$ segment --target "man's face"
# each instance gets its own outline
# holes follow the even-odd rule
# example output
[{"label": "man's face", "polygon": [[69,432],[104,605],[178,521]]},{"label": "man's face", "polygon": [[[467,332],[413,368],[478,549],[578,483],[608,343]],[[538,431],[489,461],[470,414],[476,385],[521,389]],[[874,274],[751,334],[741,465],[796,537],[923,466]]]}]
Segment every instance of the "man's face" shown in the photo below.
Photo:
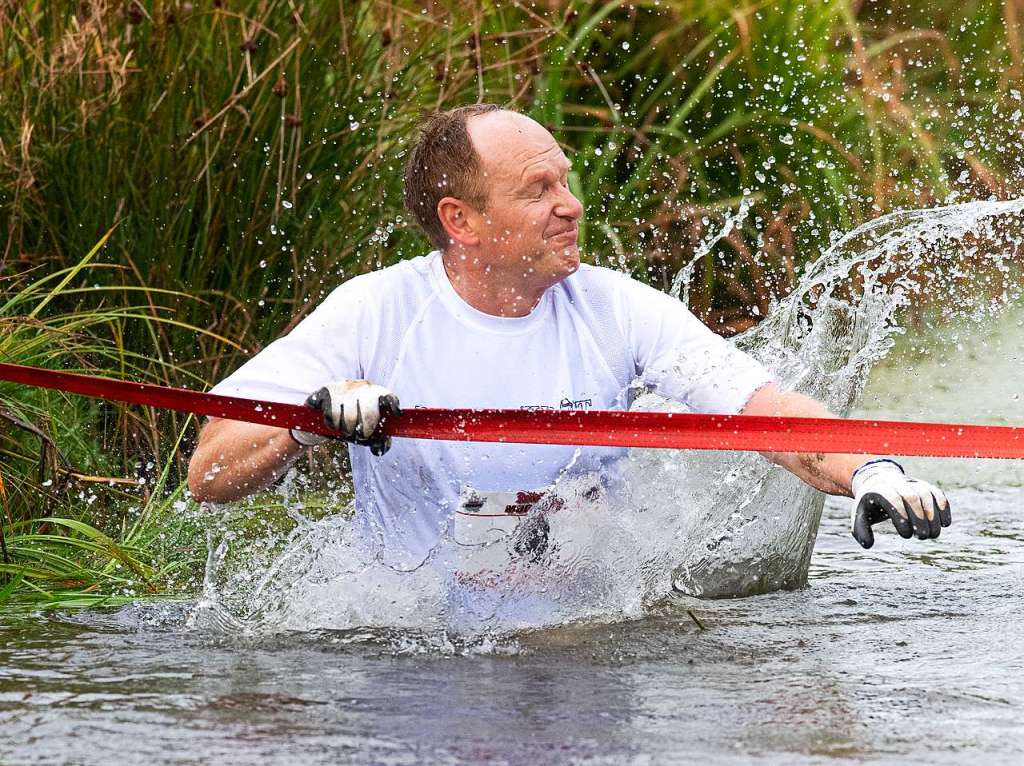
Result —
[{"label": "man's face", "polygon": [[488,196],[486,207],[480,213],[478,227],[482,242],[482,257],[497,269],[514,278],[520,275],[528,283],[554,284],[578,269],[577,225],[583,211],[580,201],[569,191],[567,179],[570,164],[551,134],[532,119],[515,113],[501,111],[470,118],[467,128],[481,162]]}]

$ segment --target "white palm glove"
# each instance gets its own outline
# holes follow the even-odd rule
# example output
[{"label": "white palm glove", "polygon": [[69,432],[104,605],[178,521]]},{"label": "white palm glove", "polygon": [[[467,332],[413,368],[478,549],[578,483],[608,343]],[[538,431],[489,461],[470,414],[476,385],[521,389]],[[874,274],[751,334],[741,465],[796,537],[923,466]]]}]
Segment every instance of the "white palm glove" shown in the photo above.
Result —
[{"label": "white palm glove", "polygon": [[942,528],[951,525],[950,505],[943,492],[929,483],[907,477],[901,466],[891,459],[884,458],[867,461],[855,471],[852,480],[854,498],[851,517],[852,535],[865,548],[869,548],[875,543],[871,525],[889,518],[902,538],[910,538],[915,534],[920,539],[937,538]]},{"label": "white palm glove", "polygon": [[[329,384],[310,395],[305,404],[322,412],[327,427],[338,432],[338,438],[360,445],[369,446],[373,455],[383,455],[391,446],[391,438],[384,434],[381,427],[388,416],[400,414],[399,400],[396,395],[384,387],[364,381],[350,381],[346,380]],[[304,446],[311,446],[328,441],[328,437],[291,428],[290,434],[297,443]]]}]

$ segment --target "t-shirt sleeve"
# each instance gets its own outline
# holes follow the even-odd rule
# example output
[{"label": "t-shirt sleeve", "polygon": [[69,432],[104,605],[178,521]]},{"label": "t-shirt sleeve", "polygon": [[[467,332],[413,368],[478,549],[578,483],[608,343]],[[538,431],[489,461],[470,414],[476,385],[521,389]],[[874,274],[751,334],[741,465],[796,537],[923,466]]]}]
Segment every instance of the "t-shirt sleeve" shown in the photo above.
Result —
[{"label": "t-shirt sleeve", "polygon": [[637,281],[624,277],[619,291],[619,321],[632,351],[637,369],[643,381],[661,396],[681,402],[696,412],[724,414],[736,414],[742,410],[754,392],[773,380],[773,376],[756,360],[705,326],[679,300]]},{"label": "t-shirt sleeve", "polygon": [[211,393],[277,402],[300,404],[313,392],[328,383],[344,379],[358,379],[363,377],[363,349],[373,342],[374,323],[366,321],[373,313],[366,311],[369,296],[357,277],[339,287],[289,333],[270,344],[212,389]]}]

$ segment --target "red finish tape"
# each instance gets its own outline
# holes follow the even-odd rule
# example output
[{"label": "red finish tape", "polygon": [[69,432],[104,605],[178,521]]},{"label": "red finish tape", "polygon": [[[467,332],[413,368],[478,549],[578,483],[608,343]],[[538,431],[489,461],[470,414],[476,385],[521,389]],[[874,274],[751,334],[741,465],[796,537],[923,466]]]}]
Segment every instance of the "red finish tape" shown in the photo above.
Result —
[{"label": "red finish tape", "polygon": [[[919,422],[642,412],[493,409],[489,410],[413,408],[387,420],[384,428],[393,437],[489,442],[776,452],[838,453],[1024,459],[1024,428],[1013,427]],[[331,435],[320,414],[309,407],[252,400],[180,389],[0,363],[0,380],[63,391],[110,400]]]}]

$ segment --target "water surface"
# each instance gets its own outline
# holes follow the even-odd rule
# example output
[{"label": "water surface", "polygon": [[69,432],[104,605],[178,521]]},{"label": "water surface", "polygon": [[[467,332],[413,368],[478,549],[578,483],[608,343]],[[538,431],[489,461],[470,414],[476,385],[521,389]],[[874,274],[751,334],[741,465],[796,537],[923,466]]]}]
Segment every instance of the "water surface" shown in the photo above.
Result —
[{"label": "water surface", "polygon": [[[668,763],[699,756],[718,763],[886,761],[908,757],[920,762],[961,763],[969,756],[1006,764],[1024,758],[1024,530],[1019,517],[1024,489],[955,489],[956,525],[931,544],[885,536],[871,552],[861,552],[846,532],[846,503],[828,502],[807,589],[731,601],[669,600],[644,619],[615,624],[569,626],[499,639],[446,644],[443,637],[395,632],[324,632],[243,641],[184,630],[184,608],[143,606],[107,613],[5,615],[0,633],[0,736],[4,763],[422,763]],[[686,609],[704,624],[700,631]]]}]

